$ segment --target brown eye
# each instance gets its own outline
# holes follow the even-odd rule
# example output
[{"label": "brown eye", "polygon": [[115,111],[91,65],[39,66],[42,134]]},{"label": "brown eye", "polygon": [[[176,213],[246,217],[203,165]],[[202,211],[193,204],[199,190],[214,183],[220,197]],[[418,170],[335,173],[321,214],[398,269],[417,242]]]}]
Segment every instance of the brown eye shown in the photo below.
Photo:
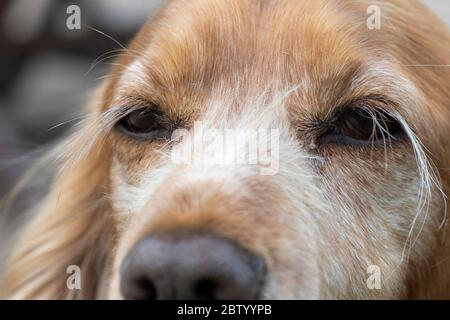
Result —
[{"label": "brown eye", "polygon": [[319,140],[323,143],[336,143],[348,145],[361,145],[368,144],[373,145],[378,142],[385,143],[400,138],[403,134],[403,130],[401,124],[387,113],[366,109],[354,109],[343,113],[331,124],[330,128]]},{"label": "brown eye", "polygon": [[166,138],[169,134],[169,127],[165,118],[163,114],[159,110],[151,108],[152,109],[137,110],[130,113],[120,120],[117,125],[124,133],[140,138],[149,139]]},{"label": "brown eye", "polygon": [[369,140],[376,132],[376,125],[373,118],[369,115],[358,111],[353,111],[343,116],[343,118],[338,125],[338,130],[340,130],[341,134],[352,138],[358,140]]}]

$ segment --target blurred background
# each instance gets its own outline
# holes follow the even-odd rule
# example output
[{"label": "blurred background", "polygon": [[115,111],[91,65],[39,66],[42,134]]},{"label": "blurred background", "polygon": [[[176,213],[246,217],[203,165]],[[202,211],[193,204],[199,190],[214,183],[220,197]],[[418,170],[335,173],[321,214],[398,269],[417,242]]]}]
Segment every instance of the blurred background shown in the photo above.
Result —
[{"label": "blurred background", "polygon": [[[81,0],[77,1],[53,0],[0,0],[0,197],[10,189],[32,160],[31,151],[37,149],[58,137],[76,121],[87,94],[99,84],[102,77],[107,74],[115,54],[113,50],[120,49],[118,42],[125,45],[162,2],[162,0]],[[69,30],[66,25],[68,7],[75,4],[79,6],[81,13],[81,30]],[[97,64],[99,60],[108,56],[112,58]]]},{"label": "blurred background", "polygon": [[[32,161],[33,157],[28,157],[31,151],[35,150],[58,137],[72,125],[78,116],[87,93],[94,88],[108,72],[112,60],[108,59],[103,63],[95,64],[101,59],[109,56],[114,57],[114,50],[121,48],[117,42],[125,45],[140,27],[159,6],[163,0],[81,0],[77,1],[53,0],[0,0],[0,197],[6,193],[23,173],[25,167]],[[450,25],[450,0],[422,0],[428,5]],[[81,10],[81,30],[69,30],[66,26],[67,8],[75,3]]]}]

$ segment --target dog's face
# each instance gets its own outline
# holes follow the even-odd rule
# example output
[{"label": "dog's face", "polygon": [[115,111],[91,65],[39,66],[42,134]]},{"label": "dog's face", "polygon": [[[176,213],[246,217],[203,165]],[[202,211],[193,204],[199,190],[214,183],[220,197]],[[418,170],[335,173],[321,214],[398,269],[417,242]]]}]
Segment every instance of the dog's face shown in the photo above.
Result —
[{"label": "dog's face", "polygon": [[[100,286],[94,288],[99,296],[113,298],[288,298],[343,298],[412,297],[448,293],[444,287],[445,247],[441,245],[442,224],[445,220],[445,201],[441,193],[448,186],[448,155],[445,145],[450,135],[447,104],[450,99],[450,68],[432,67],[449,64],[450,55],[442,44],[449,42],[448,32],[424,7],[410,0],[377,1],[374,8],[370,1],[286,0],[172,0],[144,27],[114,69],[96,109],[94,125],[85,128],[84,138],[94,129],[103,132],[82,143],[103,148],[88,150],[98,161],[84,161],[78,172],[67,167],[52,195],[59,212],[48,210],[36,219],[11,265],[9,290],[21,292],[24,297],[39,296],[42,279],[34,286],[17,281],[26,269],[28,277],[60,272],[69,264],[82,263],[98,270],[93,247],[101,245],[95,230],[107,230],[108,258]],[[112,227],[103,218],[96,192],[106,192]],[[61,296],[60,284],[51,283],[54,296]],[[40,260],[27,255],[32,250],[43,253]],[[42,227],[50,222],[66,229]],[[83,214],[88,207],[101,213]],[[83,201],[92,205],[80,207]],[[376,19],[382,19],[378,29]]]},{"label": "dog's face", "polygon": [[[284,298],[401,297],[411,294],[413,275],[433,253],[444,212],[444,204],[422,146],[435,150],[447,129],[438,117],[447,111],[441,109],[439,93],[429,91],[437,74],[406,67],[421,62],[421,56],[412,52],[423,45],[427,35],[408,26],[401,12],[406,2],[380,3],[384,22],[380,30],[370,30],[366,24],[368,3],[358,1],[209,1],[171,1],[154,20],[141,31],[108,88],[105,109],[122,115],[108,138],[112,147],[110,177],[111,199],[118,232],[109,290],[110,297],[142,297],[144,289],[129,288],[125,282],[140,282],[145,275],[136,271],[149,261],[132,262],[133,249],[145,255],[142,243],[146,242],[154,260],[161,261],[160,270],[151,271],[164,279],[164,271],[181,284],[153,284],[157,297],[164,298],[164,286],[176,286],[167,297],[191,297],[183,286],[195,288],[202,275],[191,275],[189,269],[211,264],[207,251],[228,251],[213,243],[219,238],[231,242],[259,262],[243,264],[252,270],[243,281],[253,288],[247,297]],[[235,255],[223,253],[211,268],[241,263]],[[259,152],[254,163],[237,161],[237,153],[249,160],[251,149]],[[375,276],[380,271],[381,287],[370,285],[370,276]],[[227,132],[239,138],[229,145],[223,142]],[[438,64],[441,58],[430,53],[429,62]],[[210,289],[210,296],[220,296],[220,289]],[[214,282],[209,269],[205,277]]]}]

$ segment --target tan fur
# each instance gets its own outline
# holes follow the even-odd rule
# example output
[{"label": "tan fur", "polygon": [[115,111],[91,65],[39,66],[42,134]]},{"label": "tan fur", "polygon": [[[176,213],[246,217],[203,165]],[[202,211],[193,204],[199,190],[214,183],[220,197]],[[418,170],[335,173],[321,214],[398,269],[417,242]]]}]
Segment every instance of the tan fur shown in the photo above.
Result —
[{"label": "tan fur", "polygon": [[[67,157],[47,197],[30,223],[24,227],[11,256],[0,292],[6,298],[120,298],[118,269],[124,257],[138,241],[154,232],[185,229],[206,230],[231,238],[265,258],[269,270],[262,298],[276,299],[319,298],[450,298],[450,249],[446,238],[445,201],[440,193],[449,189],[450,85],[450,36],[445,26],[415,0],[376,1],[360,0],[172,0],[141,30],[101,91],[102,96],[93,100],[94,112],[64,150]],[[274,176],[260,176],[257,169],[236,165],[225,166],[177,165],[168,159],[169,147],[158,143],[143,144],[129,139],[107,126],[109,114],[119,105],[158,103],[172,118],[181,119],[187,129],[199,120],[208,128],[280,128],[280,171]],[[374,149],[370,151],[336,146],[317,148],[308,129],[311,122],[326,116],[339,106],[359,97],[381,95],[387,99],[389,111],[398,115],[411,130],[410,141],[397,143],[386,150]],[[81,292],[66,289],[66,267],[72,264],[81,266],[83,283]],[[380,30],[368,30],[366,8],[373,2],[381,7],[382,25]],[[366,285],[368,265],[378,265],[382,271],[382,290],[370,290]],[[424,146],[428,162],[420,164],[420,143]],[[421,200],[427,202],[417,216],[417,207]],[[183,141],[177,148],[189,148],[189,141]],[[430,185],[429,194],[419,188]]]}]

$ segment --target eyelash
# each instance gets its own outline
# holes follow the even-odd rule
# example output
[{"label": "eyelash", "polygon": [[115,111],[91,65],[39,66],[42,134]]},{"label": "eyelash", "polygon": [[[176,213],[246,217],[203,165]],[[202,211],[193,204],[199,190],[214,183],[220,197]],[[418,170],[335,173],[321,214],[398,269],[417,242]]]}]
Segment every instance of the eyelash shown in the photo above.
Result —
[{"label": "eyelash", "polygon": [[126,135],[139,140],[151,141],[171,138],[170,137],[172,127],[165,115],[156,105],[151,105],[145,108],[141,108],[127,112],[127,114],[117,121],[115,127]]},{"label": "eyelash", "polygon": [[319,126],[321,132],[316,139],[315,144],[320,145],[337,144],[347,146],[369,146],[374,147],[378,145],[384,145],[393,141],[391,140],[401,140],[404,135],[403,126],[388,112],[368,106],[368,101],[364,100],[349,106],[336,113],[329,121],[322,122]]}]

